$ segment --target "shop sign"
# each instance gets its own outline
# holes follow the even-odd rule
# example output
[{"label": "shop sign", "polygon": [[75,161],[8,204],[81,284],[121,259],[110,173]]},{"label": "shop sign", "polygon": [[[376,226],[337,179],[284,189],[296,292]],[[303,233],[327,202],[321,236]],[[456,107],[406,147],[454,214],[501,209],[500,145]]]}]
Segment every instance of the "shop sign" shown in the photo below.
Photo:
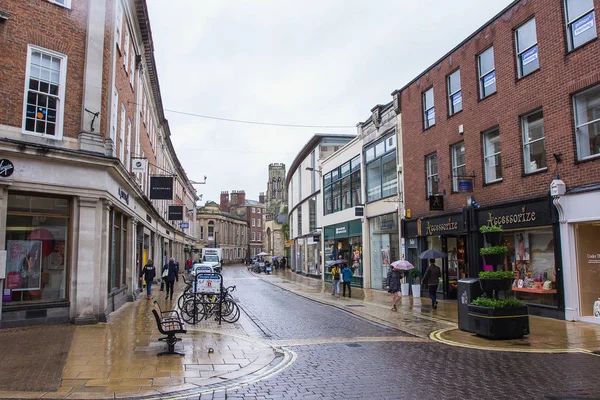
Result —
[{"label": "shop sign", "polygon": [[6,159],[0,159],[0,177],[4,178],[9,177],[13,174],[14,170],[14,166],[12,162],[10,160]]},{"label": "shop sign", "polygon": [[173,200],[173,176],[150,176],[150,199],[165,200]]},{"label": "shop sign", "polygon": [[513,207],[503,210],[493,210],[481,213],[478,217],[478,221],[480,225],[488,225],[486,226],[499,225],[504,227],[517,226],[515,227],[538,225],[542,225],[551,222],[547,215],[546,217],[546,221],[538,221],[540,218],[539,211],[535,211],[535,208],[526,206],[516,206],[518,207]]},{"label": "shop sign", "polygon": [[292,239],[285,242],[285,247],[289,247],[293,245],[294,244],[294,240]]},{"label": "shop sign", "polygon": [[433,196],[429,196],[429,210],[432,211],[443,211],[444,209],[444,200],[442,195],[431,195]]},{"label": "shop sign", "polygon": [[344,226],[336,227],[335,230],[335,234],[338,235],[347,234],[347,228],[344,224]]},{"label": "shop sign", "polygon": [[434,235],[442,233],[447,233],[450,231],[454,231],[458,230],[458,222],[452,221],[452,217],[448,218],[448,222],[436,224],[431,224],[428,220],[427,223],[425,236]]},{"label": "shop sign", "polygon": [[169,206],[168,209],[168,220],[175,221],[179,221],[183,220],[183,206]]},{"label": "shop sign", "polygon": [[123,188],[119,187],[118,190],[118,194],[120,199],[125,201],[126,204],[129,205],[129,193],[126,192]]}]

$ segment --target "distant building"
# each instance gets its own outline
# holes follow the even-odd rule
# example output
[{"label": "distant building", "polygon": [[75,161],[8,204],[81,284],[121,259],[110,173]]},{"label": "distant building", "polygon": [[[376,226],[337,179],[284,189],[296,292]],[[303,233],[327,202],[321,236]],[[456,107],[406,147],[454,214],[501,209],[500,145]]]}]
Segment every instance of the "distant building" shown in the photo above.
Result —
[{"label": "distant building", "polygon": [[285,255],[285,248],[286,234],[283,230],[283,226],[287,220],[287,191],[285,187],[286,171],[285,164],[279,163],[274,163],[269,165],[268,170],[268,175],[267,190],[265,198],[265,220],[263,234],[264,238],[263,240],[266,252],[275,256],[281,257]]},{"label": "distant building", "polygon": [[221,192],[220,199],[219,209],[224,212],[228,212],[236,216],[243,218],[247,222],[248,230],[248,240],[246,250],[246,257],[253,257],[264,250],[263,241],[264,212],[265,208],[264,201],[264,193],[260,193],[259,197],[259,201],[246,199],[246,195],[244,190],[235,190],[230,193],[226,191]]},{"label": "distant building", "polygon": [[[198,239],[197,246],[199,250],[206,247],[218,247],[223,249],[223,259],[225,264],[242,262],[247,255],[248,239],[248,228],[247,221],[244,217],[225,211],[221,211],[217,203],[209,201],[204,206],[197,209],[197,225]],[[193,254],[193,260],[200,260],[200,252]]]}]

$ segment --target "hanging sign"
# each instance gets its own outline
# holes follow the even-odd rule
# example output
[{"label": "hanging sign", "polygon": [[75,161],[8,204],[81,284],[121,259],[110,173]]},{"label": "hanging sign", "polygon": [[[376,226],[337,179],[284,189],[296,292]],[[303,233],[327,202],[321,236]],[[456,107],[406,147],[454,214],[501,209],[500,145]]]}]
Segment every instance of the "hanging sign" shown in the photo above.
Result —
[{"label": "hanging sign", "polygon": [[183,206],[169,206],[168,211],[168,220],[175,221],[179,221],[183,220]]},{"label": "hanging sign", "polygon": [[150,176],[150,199],[165,200],[173,200],[173,176]]},{"label": "hanging sign", "polygon": [[429,197],[429,210],[432,211],[443,211],[444,209],[444,200],[443,195],[433,195]]},{"label": "hanging sign", "polygon": [[0,159],[0,177],[9,177],[13,174],[14,170],[14,166],[12,162],[10,160],[6,159]]},{"label": "hanging sign", "polygon": [[145,173],[147,169],[147,160],[145,159],[132,159],[132,161],[131,172],[138,173]]}]

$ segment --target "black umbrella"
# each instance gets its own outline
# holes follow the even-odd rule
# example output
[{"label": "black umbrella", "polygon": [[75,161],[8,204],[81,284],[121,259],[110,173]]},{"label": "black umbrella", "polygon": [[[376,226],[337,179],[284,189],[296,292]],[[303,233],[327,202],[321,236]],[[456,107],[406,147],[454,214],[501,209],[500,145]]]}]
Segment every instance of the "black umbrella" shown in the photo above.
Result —
[{"label": "black umbrella", "polygon": [[446,258],[447,254],[441,251],[433,249],[429,249],[419,254],[419,258],[422,259],[427,259]]}]

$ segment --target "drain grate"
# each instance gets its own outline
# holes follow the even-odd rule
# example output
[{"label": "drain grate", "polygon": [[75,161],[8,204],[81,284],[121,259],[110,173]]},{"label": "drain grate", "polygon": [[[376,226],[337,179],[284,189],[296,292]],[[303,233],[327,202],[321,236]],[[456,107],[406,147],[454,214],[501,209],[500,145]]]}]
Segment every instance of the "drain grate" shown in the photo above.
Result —
[{"label": "drain grate", "polygon": [[346,346],[349,347],[363,347],[360,344],[356,343],[347,343]]}]

